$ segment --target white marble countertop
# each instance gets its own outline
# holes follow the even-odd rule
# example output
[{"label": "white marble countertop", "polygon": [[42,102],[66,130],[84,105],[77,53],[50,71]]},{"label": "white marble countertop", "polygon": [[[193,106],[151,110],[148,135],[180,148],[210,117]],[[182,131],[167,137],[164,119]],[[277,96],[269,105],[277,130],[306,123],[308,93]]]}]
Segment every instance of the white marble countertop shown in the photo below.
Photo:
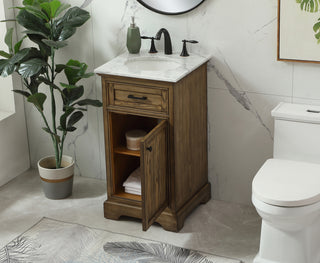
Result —
[{"label": "white marble countertop", "polygon": [[210,55],[199,55],[191,53],[189,57],[182,57],[177,53],[170,55],[166,55],[162,52],[151,54],[146,51],[141,51],[140,54],[134,54],[124,53],[99,67],[93,71],[97,74],[103,74],[129,77],[162,81],[171,82],[176,83],[188,74],[212,58]]}]

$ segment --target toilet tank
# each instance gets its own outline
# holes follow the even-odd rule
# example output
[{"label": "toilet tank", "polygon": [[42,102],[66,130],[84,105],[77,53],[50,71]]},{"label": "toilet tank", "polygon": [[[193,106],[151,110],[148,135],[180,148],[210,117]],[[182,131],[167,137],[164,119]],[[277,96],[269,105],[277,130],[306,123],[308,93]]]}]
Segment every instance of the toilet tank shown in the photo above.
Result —
[{"label": "toilet tank", "polygon": [[320,106],[319,106],[285,103],[280,103],[276,108],[272,110],[272,115],[275,119],[274,136],[274,153],[273,151],[274,158],[302,161],[316,163],[320,163]]}]

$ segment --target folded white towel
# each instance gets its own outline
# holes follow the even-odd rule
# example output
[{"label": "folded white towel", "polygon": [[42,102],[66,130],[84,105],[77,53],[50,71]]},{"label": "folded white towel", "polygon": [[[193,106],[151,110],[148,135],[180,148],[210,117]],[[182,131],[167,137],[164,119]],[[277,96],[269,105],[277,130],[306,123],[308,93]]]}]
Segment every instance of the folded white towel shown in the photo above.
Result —
[{"label": "folded white towel", "polygon": [[137,195],[141,195],[141,190],[132,189],[132,188],[125,187],[125,192],[131,194]]},{"label": "folded white towel", "polygon": [[133,171],[127,179],[123,184],[124,187],[129,187],[139,189],[141,189],[141,172],[140,167]]},{"label": "folded white towel", "polygon": [[125,187],[125,192],[128,193],[137,195],[141,195],[141,172],[140,167],[133,171],[127,179],[123,184],[124,189]]}]

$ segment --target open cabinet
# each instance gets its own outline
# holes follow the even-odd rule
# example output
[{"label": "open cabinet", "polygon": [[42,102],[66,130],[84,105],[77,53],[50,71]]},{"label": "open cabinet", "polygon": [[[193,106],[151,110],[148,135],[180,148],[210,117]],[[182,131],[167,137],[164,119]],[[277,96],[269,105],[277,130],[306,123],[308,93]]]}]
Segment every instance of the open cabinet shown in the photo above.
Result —
[{"label": "open cabinet", "polygon": [[[110,196],[123,199],[141,202],[143,230],[147,230],[150,226],[168,205],[167,184],[167,179],[168,175],[167,168],[167,121],[133,115],[123,114],[117,114],[111,112],[109,121],[110,127],[111,166],[112,170],[111,174],[112,188],[110,191]],[[141,173],[141,195],[125,193],[123,183],[136,168],[140,167]],[[134,151],[126,148],[125,132],[132,129],[140,129],[147,131],[147,135],[141,140],[140,150]]]},{"label": "open cabinet", "polygon": [[[207,110],[206,63],[177,83],[173,83],[106,75],[102,75],[106,156],[108,198],[104,203],[104,216],[109,219],[118,219],[122,216],[128,216],[142,219],[143,230],[147,230],[155,221],[167,230],[178,231],[182,228],[186,216],[197,206],[208,201],[211,195],[210,185],[208,181],[207,152]],[[141,175],[141,195],[126,193],[123,184],[134,170],[140,167]],[[134,129],[143,129],[147,134],[142,138],[139,151],[133,151],[126,148],[126,132]]]}]

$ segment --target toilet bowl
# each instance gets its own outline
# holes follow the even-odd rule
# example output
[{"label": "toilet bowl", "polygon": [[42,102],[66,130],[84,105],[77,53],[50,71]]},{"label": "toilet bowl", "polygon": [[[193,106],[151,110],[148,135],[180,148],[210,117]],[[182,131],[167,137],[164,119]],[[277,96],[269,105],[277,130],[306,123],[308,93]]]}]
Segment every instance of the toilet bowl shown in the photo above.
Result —
[{"label": "toilet bowl", "polygon": [[268,159],[261,168],[255,177],[252,184],[252,201],[262,219],[260,249],[258,254],[254,260],[254,263],[320,263],[320,164],[315,164],[288,160],[274,159]]},{"label": "toilet bowl", "polygon": [[285,103],[280,103],[271,113],[275,120],[274,133],[274,144],[273,159],[268,159],[255,176],[252,183],[252,202],[262,219],[260,249],[253,263],[320,263],[320,106]]}]

